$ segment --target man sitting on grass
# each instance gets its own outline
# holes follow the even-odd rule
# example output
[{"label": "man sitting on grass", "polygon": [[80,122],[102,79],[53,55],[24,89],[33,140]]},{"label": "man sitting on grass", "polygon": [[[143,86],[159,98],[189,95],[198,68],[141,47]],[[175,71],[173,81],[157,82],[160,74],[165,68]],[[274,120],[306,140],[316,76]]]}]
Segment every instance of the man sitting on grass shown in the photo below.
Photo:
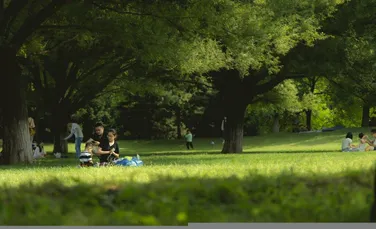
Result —
[{"label": "man sitting on grass", "polygon": [[90,138],[90,139],[87,140],[86,143],[93,143],[93,153],[96,154],[98,150],[99,145],[108,139],[106,137],[107,134],[104,133],[104,127],[102,123],[96,123],[94,128],[94,132]]}]

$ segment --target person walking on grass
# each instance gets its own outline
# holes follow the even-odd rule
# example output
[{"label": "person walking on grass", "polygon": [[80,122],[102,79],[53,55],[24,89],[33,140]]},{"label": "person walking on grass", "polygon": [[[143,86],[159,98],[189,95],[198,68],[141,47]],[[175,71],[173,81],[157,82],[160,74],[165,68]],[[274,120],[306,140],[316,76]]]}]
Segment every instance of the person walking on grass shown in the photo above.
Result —
[{"label": "person walking on grass", "polygon": [[75,148],[76,156],[78,159],[81,153],[81,145],[83,138],[83,133],[81,128],[80,125],[78,125],[75,119],[76,118],[72,118],[71,128],[71,132],[70,135],[65,138],[64,139],[64,140],[68,140],[69,139],[74,135],[75,139]]},{"label": "person walking on grass", "polygon": [[190,147],[192,149],[194,149],[193,144],[193,136],[191,132],[192,131],[187,130],[187,134],[185,136],[186,142],[186,146],[189,151]]}]

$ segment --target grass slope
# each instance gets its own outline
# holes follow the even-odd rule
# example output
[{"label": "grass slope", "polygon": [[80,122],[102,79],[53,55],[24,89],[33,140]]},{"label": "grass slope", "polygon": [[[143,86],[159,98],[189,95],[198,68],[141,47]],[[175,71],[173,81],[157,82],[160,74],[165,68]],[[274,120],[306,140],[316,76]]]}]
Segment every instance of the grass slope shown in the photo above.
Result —
[{"label": "grass slope", "polygon": [[[376,156],[376,152],[352,153],[337,152],[342,138],[348,129],[329,133],[299,134],[277,134],[258,137],[246,138],[244,146],[246,153],[238,155],[223,155],[218,153],[221,146],[220,140],[211,139],[195,139],[196,151],[186,151],[182,141],[120,141],[123,155],[140,154],[146,166],[138,168],[119,167],[78,169],[76,159],[55,159],[51,157],[41,160],[31,166],[14,166],[0,167],[0,202],[0,224],[5,225],[184,225],[190,222],[368,222],[369,212],[373,200],[372,191],[373,167]],[[365,130],[355,129],[354,135]],[[209,144],[213,140],[217,142],[213,147]]]}]

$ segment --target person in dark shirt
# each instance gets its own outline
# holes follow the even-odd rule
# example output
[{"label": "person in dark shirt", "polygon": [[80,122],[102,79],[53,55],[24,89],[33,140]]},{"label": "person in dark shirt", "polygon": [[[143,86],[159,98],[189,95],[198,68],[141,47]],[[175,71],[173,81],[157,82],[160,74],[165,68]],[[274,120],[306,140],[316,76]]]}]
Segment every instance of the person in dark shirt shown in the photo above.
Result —
[{"label": "person in dark shirt", "polygon": [[104,129],[104,127],[102,123],[96,123],[95,127],[94,128],[94,132],[91,136],[86,142],[86,143],[90,143],[93,144],[93,153],[96,154],[97,154],[99,145],[103,142],[106,141],[107,141],[107,134],[105,134]]},{"label": "person in dark shirt", "polygon": [[116,141],[117,133],[115,129],[110,129],[108,132],[107,136],[107,140],[101,142],[99,146],[99,148],[97,154],[99,157],[100,161],[100,165],[103,165],[111,161],[120,157],[120,152],[118,144]]},{"label": "person in dark shirt", "polygon": [[97,123],[94,128],[95,131],[94,132],[91,136],[89,140],[86,141],[86,143],[88,143],[90,142],[97,146],[99,146],[103,141],[107,140],[106,135],[104,132],[104,127],[102,123]]}]

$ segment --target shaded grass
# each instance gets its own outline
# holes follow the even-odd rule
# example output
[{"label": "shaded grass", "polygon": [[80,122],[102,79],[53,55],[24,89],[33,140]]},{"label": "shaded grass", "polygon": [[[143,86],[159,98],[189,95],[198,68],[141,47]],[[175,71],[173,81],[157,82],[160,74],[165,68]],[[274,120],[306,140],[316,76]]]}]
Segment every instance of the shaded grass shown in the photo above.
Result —
[{"label": "shaded grass", "polygon": [[[189,222],[367,222],[369,217],[369,211],[372,198],[372,189],[370,183],[372,175],[370,170],[363,172],[357,172],[349,173],[345,176],[336,174],[331,176],[305,177],[287,173],[274,177],[250,174],[242,179],[235,177],[229,177],[224,179],[214,178],[204,178],[200,179],[192,178],[174,179],[166,177],[160,177],[157,181],[141,184],[135,182],[100,185],[77,182],[69,186],[55,180],[38,185],[23,185],[18,188],[3,188],[0,199],[4,204],[0,206],[0,223],[8,225],[185,225]],[[23,192],[19,190],[28,190]]]}]

